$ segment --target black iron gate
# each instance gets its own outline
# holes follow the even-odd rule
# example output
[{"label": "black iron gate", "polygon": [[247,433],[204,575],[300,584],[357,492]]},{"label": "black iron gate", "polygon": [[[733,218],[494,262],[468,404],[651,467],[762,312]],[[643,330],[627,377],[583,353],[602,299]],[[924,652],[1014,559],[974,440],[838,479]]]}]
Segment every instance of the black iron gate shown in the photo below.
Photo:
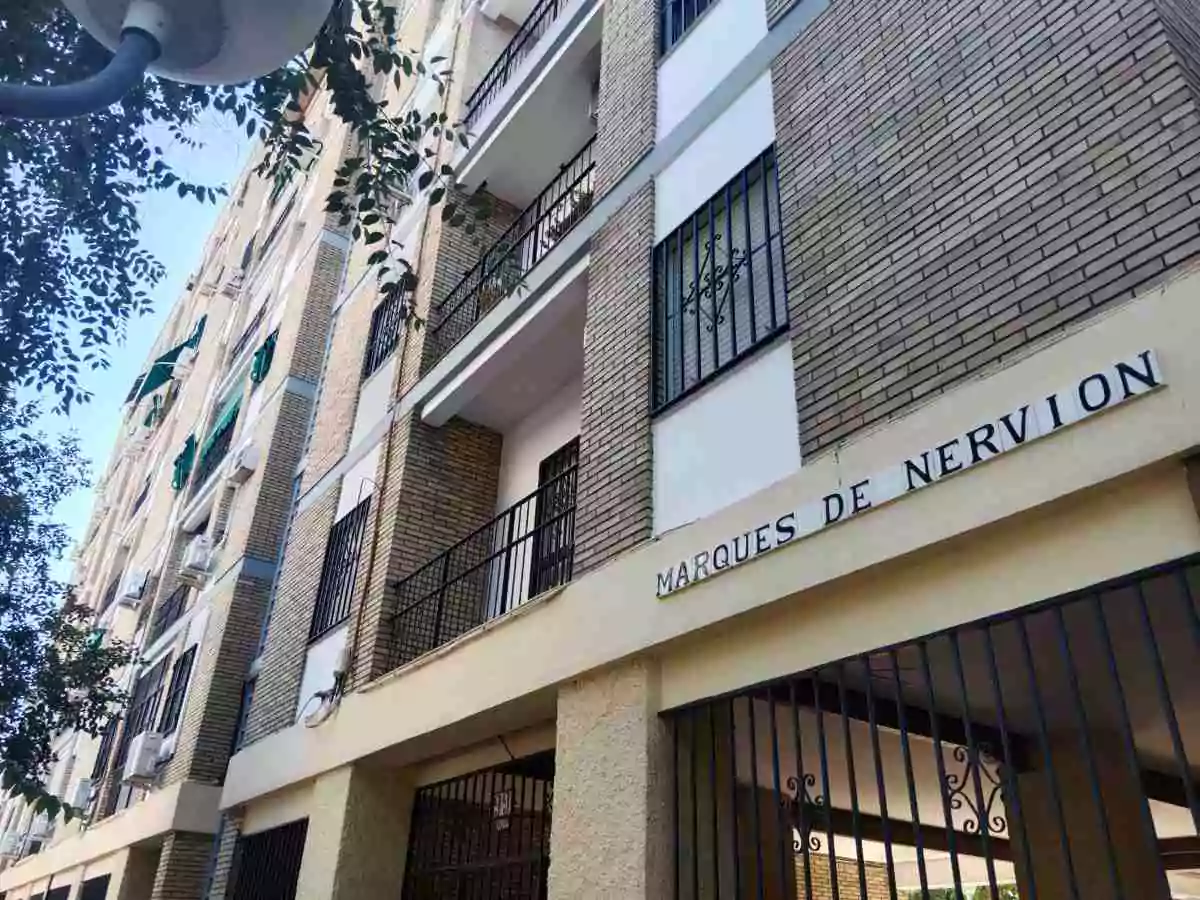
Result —
[{"label": "black iron gate", "polygon": [[419,789],[415,797],[403,893],[404,900],[545,900],[548,869],[554,759],[552,751]]},{"label": "black iron gate", "polygon": [[1199,561],[1189,559],[1073,595],[848,659],[671,714],[675,745],[675,881],[677,898],[913,900],[919,898],[982,900],[1155,900],[1200,894],[1200,669]]}]

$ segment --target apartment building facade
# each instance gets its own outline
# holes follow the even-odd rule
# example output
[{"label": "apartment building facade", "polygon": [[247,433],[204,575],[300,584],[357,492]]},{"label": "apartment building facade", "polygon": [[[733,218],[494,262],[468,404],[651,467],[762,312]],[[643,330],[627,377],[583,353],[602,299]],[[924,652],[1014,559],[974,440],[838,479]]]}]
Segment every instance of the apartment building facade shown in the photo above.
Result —
[{"label": "apartment building facade", "polygon": [[[415,269],[418,327],[402,327],[393,300],[377,297],[362,248],[351,247],[326,317],[328,337],[261,640],[236,678],[247,701],[243,737],[223,776],[202,889],[208,898],[642,898],[1181,897],[1200,893],[1200,711],[1192,687],[1200,637],[1198,424],[1187,399],[1200,388],[1193,336],[1198,332],[1200,9],[1185,0],[899,0],[492,0],[410,4],[404,37],[454,72],[445,94],[418,86],[396,102],[470,124],[471,147],[439,147],[468,190],[486,189],[494,211],[476,243],[415,197],[389,236]],[[0,883],[18,900],[41,886],[3,875]]]},{"label": "apartment building facade", "polygon": [[130,700],[97,739],[80,734],[61,734],[49,790],[84,813],[67,824],[37,816],[17,797],[3,811],[1,891],[9,895],[100,898],[199,897],[204,890],[220,820],[219,796],[228,758],[244,730],[243,684],[258,647],[292,502],[294,478],[311,420],[332,307],[344,271],[349,241],[322,213],[345,136],[323,107],[328,98],[316,93],[305,101],[320,147],[293,178],[268,183],[248,170],[237,184],[203,251],[201,263],[171,311],[140,374],[125,397],[118,440],[97,490],[97,504],[74,563],[77,598],[94,610],[99,639],[132,645],[138,660],[118,676]]}]

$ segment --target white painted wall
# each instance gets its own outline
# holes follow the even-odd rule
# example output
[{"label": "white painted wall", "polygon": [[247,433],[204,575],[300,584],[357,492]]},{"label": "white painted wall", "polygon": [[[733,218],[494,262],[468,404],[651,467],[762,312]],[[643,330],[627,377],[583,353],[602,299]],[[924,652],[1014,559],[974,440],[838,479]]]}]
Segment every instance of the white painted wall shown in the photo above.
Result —
[{"label": "white painted wall", "polygon": [[501,511],[535,490],[538,486],[538,472],[541,461],[580,434],[582,379],[577,378],[564,385],[532,414],[504,433],[497,500],[497,512]]},{"label": "white painted wall", "polygon": [[801,464],[791,343],[783,339],[656,419],[652,426],[654,530],[658,534],[699,519],[764,488],[795,472]]},{"label": "white painted wall", "polygon": [[[655,240],[659,242],[775,141],[772,85],[769,72],[763,75],[710,125],[669,165],[655,178]],[[721,0],[726,3],[740,0]]]},{"label": "white painted wall", "polygon": [[342,481],[338,505],[335,515],[335,521],[339,520],[367,497],[373,494],[374,486],[381,445],[377,444],[347,472]]},{"label": "white painted wall", "polygon": [[706,97],[767,33],[765,0],[717,0],[716,5],[702,14],[701,18],[663,60],[658,71],[657,137],[660,141]]},{"label": "white painted wall", "polygon": [[308,648],[296,710],[296,722],[304,715],[315,711],[317,705],[316,701],[309,702],[317,691],[329,689],[333,683],[333,671],[347,634],[348,626],[344,625],[327,634]]},{"label": "white painted wall", "polygon": [[[394,351],[389,357],[366,382],[362,384],[349,445],[352,448],[369,433],[387,413],[395,371],[397,355]],[[397,346],[402,345],[403,339]]]}]

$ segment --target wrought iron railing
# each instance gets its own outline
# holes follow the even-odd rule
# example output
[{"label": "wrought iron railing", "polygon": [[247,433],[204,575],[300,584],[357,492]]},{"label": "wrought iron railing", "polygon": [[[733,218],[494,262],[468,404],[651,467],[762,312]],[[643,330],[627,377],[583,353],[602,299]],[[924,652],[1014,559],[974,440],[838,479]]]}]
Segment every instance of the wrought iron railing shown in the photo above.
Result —
[{"label": "wrought iron railing", "polygon": [[154,611],[144,644],[148,646],[154,642],[173,624],[181,617],[186,609],[187,597],[190,589],[188,585],[181,584]]},{"label": "wrought iron railing", "polygon": [[482,113],[496,98],[519,67],[567,4],[569,0],[541,0],[534,7],[496,61],[467,100],[464,122],[468,130],[474,130]]},{"label": "wrought iron railing", "polygon": [[263,303],[256,312],[233,345],[228,358],[232,361],[237,359],[256,334],[258,329],[264,318],[268,304]]},{"label": "wrought iron railing", "polygon": [[439,359],[464,337],[481,318],[517,287],[526,274],[580,222],[592,206],[594,186],[593,137],[574,158],[563,166],[554,180],[493,244],[477,263],[437,306],[431,331],[434,342],[435,359]]},{"label": "wrought iron railing", "polygon": [[237,418],[235,414],[222,427],[205,450],[201,456],[192,480],[192,494],[195,495],[214,473],[226,457],[233,441]]},{"label": "wrought iron railing", "polygon": [[347,619],[350,611],[361,546],[370,507],[369,495],[332,526],[326,548],[309,635],[309,641],[315,641]]},{"label": "wrought iron railing", "polygon": [[369,335],[363,361],[361,380],[365,381],[381,367],[398,343],[403,330],[404,317],[411,300],[411,292],[394,292],[377,305],[373,312]]},{"label": "wrought iron railing", "polygon": [[393,669],[441,646],[478,625],[509,612],[529,598],[570,581],[573,570],[577,466],[572,466],[400,581],[396,587],[397,601],[388,643],[388,670]]}]

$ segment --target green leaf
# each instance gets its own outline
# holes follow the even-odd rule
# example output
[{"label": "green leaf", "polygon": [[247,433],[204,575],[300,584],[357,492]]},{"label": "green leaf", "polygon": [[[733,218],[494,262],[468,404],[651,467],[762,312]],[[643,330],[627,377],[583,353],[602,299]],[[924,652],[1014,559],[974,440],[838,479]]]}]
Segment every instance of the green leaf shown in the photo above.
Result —
[{"label": "green leaf", "polygon": [[457,206],[453,203],[447,203],[443,208],[441,214],[441,221],[450,221],[456,214]]},{"label": "green leaf", "polygon": [[388,254],[386,250],[376,250],[370,254],[367,260],[367,265],[376,265],[386,261]]},{"label": "green leaf", "polygon": [[440,186],[430,192],[429,197],[429,205],[435,205],[441,201],[445,194],[445,189]]},{"label": "green leaf", "polygon": [[418,190],[423,191],[428,188],[435,178],[433,171],[426,171],[421,174],[418,179]]}]

